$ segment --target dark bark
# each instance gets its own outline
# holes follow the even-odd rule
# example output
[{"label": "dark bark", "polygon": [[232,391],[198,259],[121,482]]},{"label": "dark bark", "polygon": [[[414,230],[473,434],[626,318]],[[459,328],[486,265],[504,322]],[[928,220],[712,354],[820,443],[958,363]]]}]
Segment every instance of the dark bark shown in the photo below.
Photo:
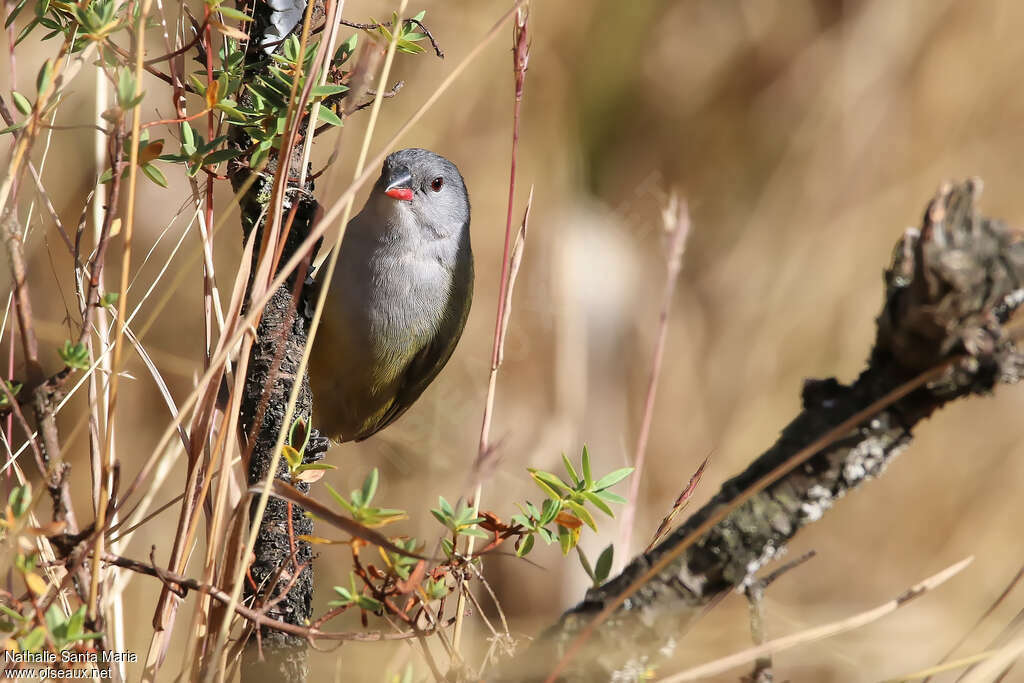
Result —
[{"label": "dark bark", "polygon": [[802,526],[818,520],[843,495],[876,476],[911,442],[913,427],[951,400],[990,392],[996,385],[1018,382],[1024,365],[1024,358],[1005,322],[1024,299],[1024,240],[1000,222],[977,215],[975,206],[981,183],[973,180],[943,187],[927,207],[921,230],[908,230],[897,244],[892,263],[884,274],[884,307],[877,320],[878,334],[866,368],[851,386],[832,379],[806,381],[803,391],[803,410],[783,431],[777,442],[740,474],[724,484],[716,496],[656,548],[634,559],[620,575],[593,590],[535,642],[528,655],[509,663],[502,677],[517,680],[545,677],[599,613],[622,596],[632,584],[662,558],[678,549],[689,535],[763,477],[817,439],[926,370],[949,364],[939,377],[878,412],[730,512],[618,606],[593,632],[562,672],[562,681],[634,680],[669,656],[673,645],[710,603],[750,581],[757,570],[777,555]]},{"label": "dark bark", "polygon": [[[301,418],[309,424],[313,404],[307,375],[298,376],[298,367],[309,332],[303,285],[309,263],[308,259],[277,289],[264,308],[250,356],[241,405],[240,426],[249,450],[248,481],[252,486],[266,479],[279,433]],[[312,534],[314,525],[303,509],[271,496],[262,518],[243,595],[245,603],[259,607],[271,604],[266,610],[267,616],[295,625],[306,625],[311,617],[314,582],[311,545],[298,536]],[[241,677],[244,682],[307,680],[309,670],[306,640],[265,626],[250,635],[242,659]],[[287,161],[289,182],[281,212],[281,226],[287,235],[279,263],[286,263],[313,227],[317,204],[312,198],[313,183],[310,179],[302,189],[297,184],[301,161],[301,144],[296,145]],[[273,258],[277,246],[271,245],[261,254],[276,170],[281,161],[273,157],[240,201],[244,240],[254,234],[253,273],[260,258]],[[270,22],[267,4],[257,1],[247,63],[265,67],[268,63],[264,50],[255,48]],[[245,164],[233,164],[231,182],[237,193],[251,173]],[[302,383],[290,425],[283,424],[289,397],[296,381]],[[327,443],[315,436],[306,451],[306,462],[321,458]],[[286,460],[280,457],[275,475],[308,494],[309,484],[289,482]],[[239,149],[247,149],[250,140],[236,128],[232,130],[232,143]],[[250,515],[255,512],[258,496],[250,500]],[[322,18],[322,1],[313,16]],[[301,32],[301,21],[291,32]]]}]

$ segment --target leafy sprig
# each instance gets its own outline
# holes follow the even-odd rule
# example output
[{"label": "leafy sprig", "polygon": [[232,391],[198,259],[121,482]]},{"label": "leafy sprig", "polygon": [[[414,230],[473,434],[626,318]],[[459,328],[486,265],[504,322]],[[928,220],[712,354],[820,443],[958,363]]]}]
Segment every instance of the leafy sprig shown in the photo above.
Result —
[{"label": "leafy sprig", "polygon": [[519,507],[521,514],[512,516],[512,521],[522,527],[526,532],[517,543],[516,551],[519,556],[525,556],[532,549],[537,536],[549,544],[557,540],[565,556],[577,545],[583,524],[597,532],[597,524],[587,505],[591,505],[610,517],[614,517],[609,503],[626,503],[625,499],[607,490],[631,474],[634,468],[621,468],[595,480],[592,474],[588,449],[583,447],[579,474],[568,458],[563,454],[563,461],[569,481],[565,480],[553,473],[529,467],[531,477],[537,485],[548,497],[539,509],[529,501]]}]

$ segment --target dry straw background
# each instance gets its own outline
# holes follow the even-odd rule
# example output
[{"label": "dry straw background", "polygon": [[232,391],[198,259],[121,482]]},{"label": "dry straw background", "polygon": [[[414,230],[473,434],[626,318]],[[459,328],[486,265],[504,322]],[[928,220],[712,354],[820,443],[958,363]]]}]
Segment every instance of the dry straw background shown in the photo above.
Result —
[{"label": "dry straw background", "polygon": [[[484,488],[483,506],[507,518],[516,500],[541,498],[525,474],[526,465],[555,469],[562,451],[576,458],[586,443],[601,472],[628,464],[638,428],[664,273],[660,213],[667,187],[679,187],[689,200],[694,225],[676,295],[632,551],[642,547],[703,457],[714,454],[692,505],[699,505],[770,443],[798,409],[801,380],[832,375],[851,381],[867,356],[881,299],[881,272],[902,229],[917,223],[925,202],[942,180],[978,174],[985,182],[984,211],[1017,224],[1024,216],[1019,180],[1024,153],[1023,4],[1012,0],[742,1],[535,3],[531,16],[533,46],[523,111],[517,216],[532,183],[537,193],[498,389],[492,439],[500,442],[501,463]],[[975,564],[942,588],[872,626],[776,657],[777,677],[797,681],[871,681],[933,664],[990,603],[1021,564],[1022,389],[1007,389],[992,399],[965,400],[935,417],[883,477],[852,496],[797,538],[789,558],[814,548],[819,556],[771,586],[766,602],[768,637],[835,620],[890,599],[915,582],[970,554]],[[459,164],[471,192],[477,274],[475,303],[464,338],[446,370],[408,415],[376,439],[331,449],[329,482],[347,492],[374,466],[382,470],[379,504],[410,510],[403,531],[434,538],[438,531],[427,511],[438,497],[467,495],[486,388],[507,190],[512,90],[508,35],[501,36],[400,145],[429,147]],[[449,58],[400,57],[395,73],[407,86],[383,108],[378,145],[412,113],[507,6],[502,2],[418,2]],[[563,562],[554,547],[534,550],[537,568],[504,556],[485,561],[515,633],[533,634],[581,597],[587,581],[575,558]],[[197,269],[144,341],[179,399],[202,368],[201,278]],[[44,342],[54,348],[66,338],[71,266],[46,221],[30,242],[32,285]],[[168,413],[144,368],[131,356],[133,380],[123,385],[118,451],[129,477],[159,437]],[[65,224],[74,225],[94,177],[90,135],[80,131],[54,133],[43,177]],[[695,664],[749,645],[746,602],[731,595],[679,645],[678,666]],[[406,645],[351,645],[313,658],[316,680],[381,680],[411,655]],[[145,184],[136,253],[144,254],[177,213],[188,186],[172,167],[170,192]],[[130,647],[145,652],[158,583],[136,577],[127,592]],[[344,549],[324,548],[317,566],[320,610],[347,573]],[[125,554],[143,559],[154,542],[164,560],[175,520],[164,514],[139,533]],[[216,241],[216,263],[226,283],[239,259],[239,230],[231,221]],[[88,467],[84,433],[70,447],[80,517],[87,519]],[[960,653],[979,652],[1019,608],[1023,598],[1014,594]],[[89,78],[81,79],[57,123],[85,123],[92,108]],[[387,16],[388,4],[350,1],[344,15],[353,20]],[[20,54],[18,73],[26,88],[48,44]],[[363,119],[346,131],[342,178],[349,176]],[[149,283],[174,240],[167,239],[140,273],[140,283]],[[583,544],[592,555],[618,536],[614,522],[604,521],[602,535]],[[84,406],[80,398],[62,415],[62,434],[69,434]],[[320,185],[317,190],[326,205],[345,189]],[[486,634],[474,618],[472,635],[483,648]],[[180,491],[180,471],[163,488]],[[179,217],[171,232],[176,240],[187,219]],[[151,98],[165,116],[169,103]]]}]

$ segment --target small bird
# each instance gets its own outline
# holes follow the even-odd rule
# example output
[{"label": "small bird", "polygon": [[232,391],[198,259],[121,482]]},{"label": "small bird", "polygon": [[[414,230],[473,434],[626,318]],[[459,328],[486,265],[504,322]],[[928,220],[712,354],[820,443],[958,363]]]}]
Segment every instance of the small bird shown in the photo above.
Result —
[{"label": "small bird", "polygon": [[389,155],[362,211],[348,223],[311,356],[310,380],[314,396],[314,421],[325,436],[341,442],[364,440],[394,422],[414,403],[449,360],[463,332],[471,305],[474,273],[470,239],[470,204],[463,178],[453,163],[429,150],[404,149]]}]

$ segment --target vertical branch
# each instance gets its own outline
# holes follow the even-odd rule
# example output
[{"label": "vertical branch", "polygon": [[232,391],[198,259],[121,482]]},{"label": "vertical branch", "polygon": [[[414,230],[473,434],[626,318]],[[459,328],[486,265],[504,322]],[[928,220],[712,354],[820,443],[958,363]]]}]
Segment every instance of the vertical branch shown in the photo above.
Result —
[{"label": "vertical branch", "polygon": [[656,340],[653,352],[641,424],[638,434],[633,463],[635,470],[630,480],[629,490],[620,523],[620,537],[617,563],[622,567],[631,553],[631,543],[636,511],[644,467],[655,401],[667,337],[668,323],[673,297],[681,267],[683,254],[690,229],[690,219],[686,201],[673,196],[664,213],[664,223],[669,236],[666,279],[663,293]]}]

